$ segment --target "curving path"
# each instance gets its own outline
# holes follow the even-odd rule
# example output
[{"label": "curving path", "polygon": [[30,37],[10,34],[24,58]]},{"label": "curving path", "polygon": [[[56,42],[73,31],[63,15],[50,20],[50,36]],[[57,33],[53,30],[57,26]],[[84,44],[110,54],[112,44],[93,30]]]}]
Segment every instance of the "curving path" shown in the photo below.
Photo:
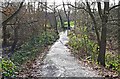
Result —
[{"label": "curving path", "polygon": [[78,63],[78,60],[76,59],[71,55],[69,50],[65,45],[69,40],[67,36],[67,30],[66,32],[62,32],[60,33],[60,37],[54,44],[51,48],[46,56],[46,57],[43,62],[44,64],[42,66],[41,71],[41,75],[44,77],[98,77],[97,73],[96,72],[89,69],[85,67],[84,67]]}]

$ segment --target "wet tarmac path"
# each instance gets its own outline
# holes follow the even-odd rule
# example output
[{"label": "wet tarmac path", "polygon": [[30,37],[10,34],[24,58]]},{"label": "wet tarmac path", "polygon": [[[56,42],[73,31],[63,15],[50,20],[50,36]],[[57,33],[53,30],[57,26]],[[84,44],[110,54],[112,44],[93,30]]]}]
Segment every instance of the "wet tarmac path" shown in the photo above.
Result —
[{"label": "wet tarmac path", "polygon": [[41,70],[39,70],[39,67],[36,72],[39,74],[40,73],[42,77],[99,77],[96,72],[88,69],[89,68],[84,67],[78,63],[78,61],[75,57],[71,55],[70,50],[65,45],[69,40],[69,38],[67,36],[67,30],[66,32],[62,32],[60,33],[60,37],[52,46],[48,52],[43,62],[43,65],[41,66]]}]

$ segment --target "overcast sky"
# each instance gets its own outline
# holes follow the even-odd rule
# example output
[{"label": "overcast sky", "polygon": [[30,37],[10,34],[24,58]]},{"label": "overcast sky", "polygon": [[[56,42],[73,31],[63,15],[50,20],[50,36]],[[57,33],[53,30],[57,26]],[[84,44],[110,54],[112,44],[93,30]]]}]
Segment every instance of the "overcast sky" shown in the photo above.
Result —
[{"label": "overcast sky", "polygon": [[[75,1],[79,2],[77,1],[86,1],[84,0],[48,0],[46,1],[49,3],[53,3],[54,1],[58,4],[62,3],[62,1],[66,2],[69,1],[72,3],[76,2]],[[114,2],[115,1],[117,3],[119,1],[120,1],[120,0],[89,0],[87,1],[107,1]],[[6,1],[10,1],[19,2],[23,0],[21,0],[0,0],[0,2]],[[47,0],[44,0],[25,0],[28,1],[43,1],[43,2]]]},{"label": "overcast sky", "polygon": [[[35,2],[36,1],[36,2],[40,1],[45,2],[47,1],[48,3],[48,5],[50,5],[54,3],[54,1],[55,1],[56,5],[62,4],[62,1],[64,1],[66,3],[67,2],[71,2],[69,3],[74,4],[76,2],[74,1],[78,2],[81,1],[82,3],[82,1],[85,2],[85,0],[26,0],[24,1],[29,2]],[[117,4],[118,4],[118,1],[120,1],[120,0],[89,0],[87,0],[91,2],[98,1],[109,1],[110,3],[111,5],[111,3],[114,4],[114,3]],[[0,0],[0,2],[7,1],[19,2],[23,0]]]},{"label": "overcast sky", "polygon": [[[47,0],[48,3],[53,3],[55,1],[57,5],[58,4],[62,3],[62,1],[67,2],[68,1],[72,3],[74,3],[76,1],[76,2],[80,1],[83,2],[81,1],[85,2],[85,0],[51,0]],[[120,0],[108,0],[110,1],[110,3],[116,2],[114,3],[118,3],[118,1],[120,1]],[[99,0],[87,0],[89,1],[93,1],[91,2],[96,1],[101,1]],[[109,1],[107,0],[100,0],[103,1]],[[44,1],[46,0],[42,0]]]}]

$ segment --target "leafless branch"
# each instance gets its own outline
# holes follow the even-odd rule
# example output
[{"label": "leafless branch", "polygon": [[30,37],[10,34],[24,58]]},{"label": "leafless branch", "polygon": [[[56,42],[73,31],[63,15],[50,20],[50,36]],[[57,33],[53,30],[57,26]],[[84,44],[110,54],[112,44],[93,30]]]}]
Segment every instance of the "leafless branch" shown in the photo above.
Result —
[{"label": "leafless branch", "polygon": [[109,7],[109,11],[110,11],[115,8],[120,6],[120,4],[114,6],[110,8]]},{"label": "leafless branch", "polygon": [[16,11],[8,18],[3,22],[2,21],[2,25],[8,24],[6,23],[14,17],[14,16],[18,14],[22,7],[25,0],[23,0],[20,4],[20,5],[17,11]]}]

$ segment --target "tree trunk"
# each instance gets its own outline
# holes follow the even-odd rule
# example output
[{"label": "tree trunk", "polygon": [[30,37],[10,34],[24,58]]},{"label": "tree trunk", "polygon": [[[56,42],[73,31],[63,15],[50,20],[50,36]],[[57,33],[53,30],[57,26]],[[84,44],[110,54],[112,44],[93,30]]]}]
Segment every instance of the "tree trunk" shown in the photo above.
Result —
[{"label": "tree trunk", "polygon": [[98,63],[99,61],[101,65],[105,66],[105,58],[106,46],[106,32],[107,28],[106,27],[106,23],[103,23],[102,26],[101,39],[100,49],[98,57]]},{"label": "tree trunk", "polygon": [[64,28],[64,23],[61,15],[58,9],[58,14],[60,19],[61,27]]},{"label": "tree trunk", "polygon": [[[74,13],[74,30],[76,27],[76,20],[77,10],[75,7]],[[75,6],[76,8],[77,3],[76,5],[76,0],[75,0]]]},{"label": "tree trunk", "polygon": [[7,34],[5,33],[7,33],[6,29],[7,31],[6,25],[3,25],[2,30],[3,34],[2,39],[3,37],[2,48],[5,48],[7,44]]},{"label": "tree trunk", "polygon": [[69,15],[70,17],[70,12],[69,8],[70,8],[68,4],[68,13],[67,15],[67,10],[66,12],[64,1],[63,3],[64,12],[65,14],[67,19],[68,27],[66,28],[70,29],[70,22]]},{"label": "tree trunk", "polygon": [[109,2],[104,2],[104,14],[102,14],[102,19],[101,17],[102,23],[102,27],[101,36],[100,49],[98,56],[98,61],[101,65],[105,66],[105,60],[106,46],[106,42],[107,32],[106,34],[107,30],[107,26],[106,28],[108,19],[109,6]]},{"label": "tree trunk", "polygon": [[68,28],[70,31],[70,8],[68,4],[68,15],[66,16],[67,18],[68,24]]},{"label": "tree trunk", "polygon": [[67,18],[68,24],[68,29],[70,29],[70,22],[69,13]]},{"label": "tree trunk", "polygon": [[88,11],[89,14],[93,22],[94,26],[97,39],[98,45],[99,47],[100,45],[100,36],[98,30],[96,21],[94,15],[92,14],[90,6],[87,0],[86,0]]},{"label": "tree trunk", "polygon": [[57,20],[55,14],[56,11],[55,6],[55,1],[54,4],[54,13],[55,25],[55,30],[57,34],[59,34],[58,31],[57,24]]},{"label": "tree trunk", "polygon": [[57,24],[57,20],[54,12],[55,25],[55,30],[57,34],[59,34],[58,31]]},{"label": "tree trunk", "polygon": [[18,40],[18,29],[19,28],[15,27],[14,32],[14,41],[11,48],[11,55],[10,56],[13,54],[17,44]]}]

